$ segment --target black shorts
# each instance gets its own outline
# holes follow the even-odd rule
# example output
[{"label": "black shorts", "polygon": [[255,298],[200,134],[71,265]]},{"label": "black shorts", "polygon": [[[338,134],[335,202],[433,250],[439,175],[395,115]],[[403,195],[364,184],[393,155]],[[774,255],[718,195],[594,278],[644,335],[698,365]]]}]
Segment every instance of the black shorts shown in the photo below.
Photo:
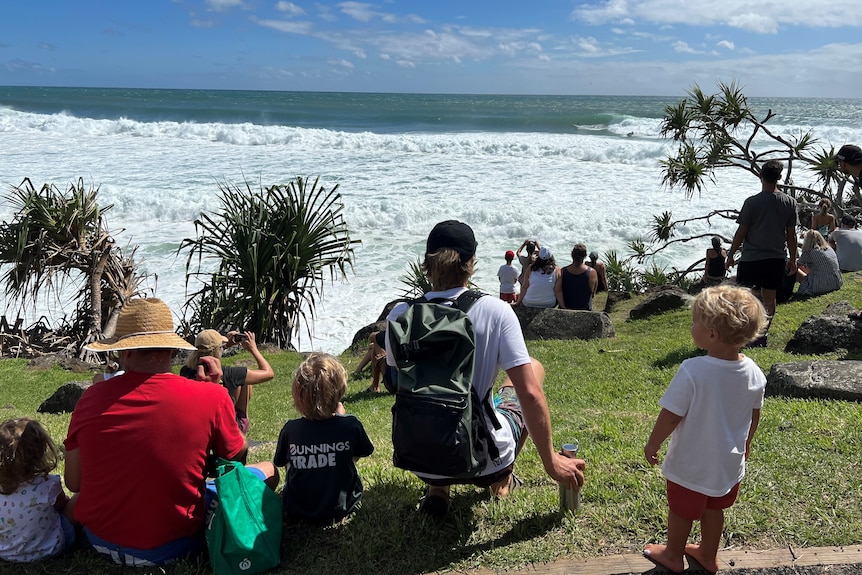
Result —
[{"label": "black shorts", "polygon": [[786,261],[784,258],[775,258],[762,260],[739,262],[737,265],[737,283],[746,287],[777,291],[783,284]]}]

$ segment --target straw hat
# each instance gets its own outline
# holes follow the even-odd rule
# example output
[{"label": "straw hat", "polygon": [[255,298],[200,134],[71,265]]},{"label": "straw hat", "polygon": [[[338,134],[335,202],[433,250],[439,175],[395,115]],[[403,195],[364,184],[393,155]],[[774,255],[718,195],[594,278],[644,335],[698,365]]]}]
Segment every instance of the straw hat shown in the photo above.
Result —
[{"label": "straw hat", "polygon": [[162,300],[155,298],[139,298],[127,302],[120,312],[118,319],[114,337],[91,343],[84,348],[91,351],[114,351],[136,349],[174,349],[193,350],[197,349],[175,333],[171,311]]}]

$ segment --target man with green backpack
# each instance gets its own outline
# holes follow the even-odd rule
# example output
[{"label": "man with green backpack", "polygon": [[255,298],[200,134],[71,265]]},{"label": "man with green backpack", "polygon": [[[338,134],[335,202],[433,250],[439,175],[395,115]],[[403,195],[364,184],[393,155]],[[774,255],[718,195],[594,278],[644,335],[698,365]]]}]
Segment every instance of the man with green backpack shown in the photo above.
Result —
[{"label": "man with green backpack", "polygon": [[[550,478],[572,487],[583,485],[585,461],[561,455],[554,449],[549,411],[543,391],[544,367],[529,356],[518,320],[509,303],[468,290],[475,263],[476,241],[471,227],[453,219],[437,224],[428,236],[423,266],[433,290],[418,300],[397,305],[387,318],[387,364],[397,368],[396,400],[393,409],[393,463],[416,474],[428,487],[418,509],[438,519],[448,513],[450,485],[469,484],[489,489],[494,498],[504,498],[521,483],[513,471],[516,456],[530,434]],[[501,368],[508,376],[495,396],[492,387]]]}]

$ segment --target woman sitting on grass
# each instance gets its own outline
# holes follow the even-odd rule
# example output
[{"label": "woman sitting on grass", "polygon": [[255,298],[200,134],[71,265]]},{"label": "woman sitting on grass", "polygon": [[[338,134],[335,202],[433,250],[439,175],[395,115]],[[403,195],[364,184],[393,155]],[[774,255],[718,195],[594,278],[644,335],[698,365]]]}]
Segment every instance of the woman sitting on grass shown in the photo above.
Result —
[{"label": "woman sitting on grass", "polygon": [[797,261],[797,280],[800,284],[796,294],[803,295],[820,295],[840,289],[843,284],[843,278],[840,271],[836,253],[827,243],[823,236],[817,230],[808,230],[804,237],[801,255]]}]

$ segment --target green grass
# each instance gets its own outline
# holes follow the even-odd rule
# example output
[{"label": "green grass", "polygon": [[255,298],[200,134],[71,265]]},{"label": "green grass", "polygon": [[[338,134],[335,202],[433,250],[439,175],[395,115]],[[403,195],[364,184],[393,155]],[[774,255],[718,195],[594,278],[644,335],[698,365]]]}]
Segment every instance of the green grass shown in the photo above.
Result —
[{"label": "green grass", "polygon": [[[526,485],[503,502],[493,503],[485,491],[455,486],[452,513],[439,525],[415,512],[423,486],[414,476],[391,466],[391,396],[364,394],[371,375],[350,381],[345,408],[360,418],[376,447],[375,454],[357,463],[366,488],[361,510],[343,524],[324,529],[287,523],[283,541],[283,566],[273,573],[331,574],[374,573],[378,575],[468,570],[472,568],[517,569],[535,563],[639,551],[645,543],[665,537],[666,505],[661,471],[647,465],[641,451],[660,407],[656,404],[681,360],[698,354],[689,336],[690,313],[683,310],[640,321],[626,321],[634,301],[624,303],[612,316],[618,337],[609,340],[528,342],[531,353],[547,366],[545,388],[552,416],[555,444],[578,438],[588,466],[581,513],[563,516],[557,509],[557,485],[545,475],[535,449],[528,443],[516,466]],[[836,546],[858,543],[862,525],[862,487],[859,481],[862,446],[862,404],[768,397],[738,503],[728,510],[723,545],[756,549],[784,546]],[[257,386],[251,405],[251,439],[262,443],[250,452],[249,461],[270,460],[282,422],[295,416],[289,392],[290,375],[302,357],[293,353],[267,354],[277,375],[273,382]],[[807,359],[782,352],[785,344],[803,321],[836,300],[862,305],[862,281],[849,274],[842,291],[780,306],[766,348],[747,351],[767,373],[772,363]],[[81,378],[56,368],[38,372],[26,368],[26,361],[0,361],[0,405],[6,417],[35,416],[39,403],[64,381]],[[83,549],[71,555],[8,571],[21,574],[145,573],[149,570],[116,568]],[[69,415],[37,415],[57,440],[64,438]],[[182,575],[210,572],[205,565],[188,561],[169,570]],[[343,359],[351,370],[359,358],[345,355]],[[838,352],[819,358],[846,359]]]}]

